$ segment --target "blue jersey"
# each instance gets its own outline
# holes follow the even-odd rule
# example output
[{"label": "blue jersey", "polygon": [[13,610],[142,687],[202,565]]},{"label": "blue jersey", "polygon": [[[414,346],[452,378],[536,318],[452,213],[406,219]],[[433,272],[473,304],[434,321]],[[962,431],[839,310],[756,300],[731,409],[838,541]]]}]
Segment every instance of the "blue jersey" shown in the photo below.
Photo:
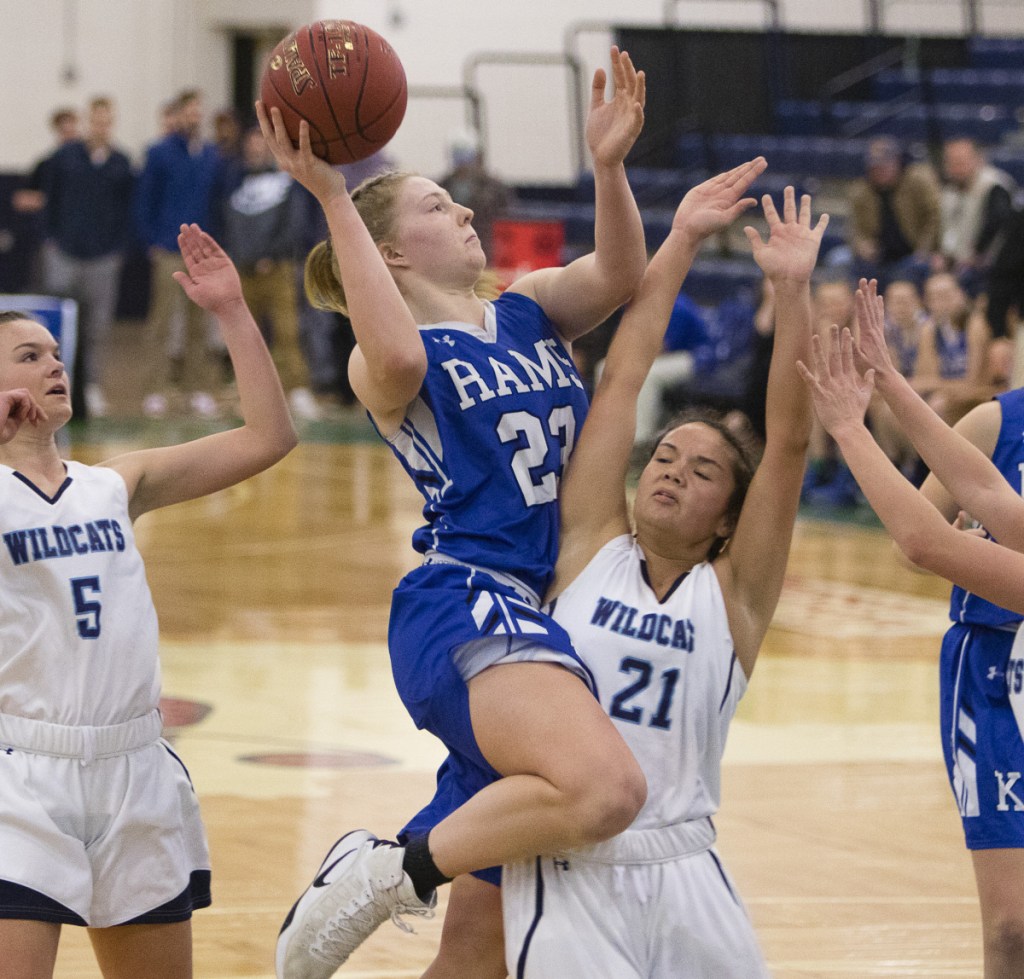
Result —
[{"label": "blue jersey", "polygon": [[461,562],[515,576],[538,596],[542,596],[551,578],[557,551],[559,518],[557,495],[559,479],[585,418],[588,399],[569,352],[539,305],[521,294],[506,293],[486,306],[484,329],[462,322],[444,322],[420,327],[429,363],[420,393],[410,405],[399,431],[387,441],[425,499],[425,525],[413,533],[413,547],[422,554],[438,553]]},{"label": "blue jersey", "polygon": [[[1002,421],[992,461],[1019,495],[1022,490],[1022,475],[1021,470],[1024,465],[1024,388],[1019,388],[996,396],[1002,410]],[[1014,626],[1022,620],[1022,616],[997,606],[955,585],[951,594],[950,616],[952,621],[994,627]]]}]

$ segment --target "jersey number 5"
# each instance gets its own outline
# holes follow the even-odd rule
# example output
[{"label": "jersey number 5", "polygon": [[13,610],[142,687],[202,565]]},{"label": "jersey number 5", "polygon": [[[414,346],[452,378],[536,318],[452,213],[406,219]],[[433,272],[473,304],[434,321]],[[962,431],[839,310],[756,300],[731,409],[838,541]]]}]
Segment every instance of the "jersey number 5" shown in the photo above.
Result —
[{"label": "jersey number 5", "polygon": [[[504,443],[525,439],[525,445],[513,454],[511,466],[527,507],[550,502],[557,498],[557,481],[574,445],[575,431],[575,416],[570,406],[554,407],[548,417],[546,433],[542,420],[527,411],[510,412],[502,415],[497,427],[499,438]],[[538,482],[531,471],[543,465],[549,453],[549,434],[560,451],[557,470],[545,472]]]},{"label": "jersey number 5", "polygon": [[101,629],[100,623],[101,603],[91,597],[101,592],[99,576],[90,576],[70,580],[74,602],[77,630],[79,636],[84,639],[95,639],[99,637]]}]

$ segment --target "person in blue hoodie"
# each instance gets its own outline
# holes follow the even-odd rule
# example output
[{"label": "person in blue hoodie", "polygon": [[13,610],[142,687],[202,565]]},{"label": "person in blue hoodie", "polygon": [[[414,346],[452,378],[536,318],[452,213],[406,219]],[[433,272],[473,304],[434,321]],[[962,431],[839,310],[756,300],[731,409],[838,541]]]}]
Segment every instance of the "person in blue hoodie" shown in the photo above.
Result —
[{"label": "person in blue hoodie", "polygon": [[[217,201],[223,192],[224,162],[215,145],[203,139],[204,104],[200,91],[186,90],[177,97],[177,128],[149,147],[136,196],[136,218],[140,236],[148,250],[152,267],[151,296],[147,332],[155,350],[168,350],[167,360],[156,357],[146,385],[145,412],[155,417],[167,412],[172,398],[186,401],[193,412],[204,417],[215,414],[218,408],[210,390],[214,382],[215,361],[210,351],[207,318],[197,306],[185,307],[172,275],[183,269],[176,244],[181,225],[195,223],[219,235]],[[185,330],[180,344],[172,344],[172,326],[175,316],[185,316]]]}]

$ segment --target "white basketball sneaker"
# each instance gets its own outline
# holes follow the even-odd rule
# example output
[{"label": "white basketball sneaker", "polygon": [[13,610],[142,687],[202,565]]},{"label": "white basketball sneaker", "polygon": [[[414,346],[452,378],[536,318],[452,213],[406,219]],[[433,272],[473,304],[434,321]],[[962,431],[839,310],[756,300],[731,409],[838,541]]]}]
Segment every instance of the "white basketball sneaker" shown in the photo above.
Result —
[{"label": "white basketball sneaker", "polygon": [[392,842],[380,840],[365,830],[356,830],[345,835],[331,848],[312,883],[296,902],[283,923],[277,943],[276,972],[278,979],[328,979],[349,957],[354,950],[388,918],[406,932],[414,931],[400,916],[406,914],[432,918],[437,894],[432,894],[428,904],[420,900],[410,879],[402,867],[404,848]]}]

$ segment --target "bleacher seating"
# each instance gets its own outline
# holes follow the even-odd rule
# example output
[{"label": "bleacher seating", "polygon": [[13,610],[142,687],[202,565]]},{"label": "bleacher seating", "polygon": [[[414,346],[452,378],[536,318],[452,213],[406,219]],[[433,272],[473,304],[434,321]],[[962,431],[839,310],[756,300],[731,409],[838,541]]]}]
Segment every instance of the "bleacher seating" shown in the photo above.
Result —
[{"label": "bleacher seating", "polygon": [[1024,38],[988,37],[974,37],[968,43],[968,50],[971,66],[980,69],[1011,69],[1021,70],[1024,65]]},{"label": "bleacher seating", "polygon": [[883,102],[854,102],[838,101],[831,104],[826,122],[831,124],[831,131],[837,135],[871,136],[888,135],[907,141],[927,140],[930,135],[930,115],[928,107],[919,103],[902,104],[897,108]]},{"label": "bleacher seating", "polygon": [[882,71],[875,75],[871,84],[872,93],[877,101],[889,101],[896,98],[916,93],[920,95],[924,84],[924,76],[921,71],[909,69],[893,69]]},{"label": "bleacher seating", "polygon": [[[869,85],[871,100],[782,100],[775,106],[773,133],[745,134],[688,131],[676,137],[674,147],[675,167],[629,167],[629,179],[642,214],[649,248],[656,249],[668,233],[677,204],[689,189],[711,175],[763,154],[769,161],[769,170],[751,187],[751,197],[770,193],[778,202],[786,184],[820,197],[825,181],[836,183],[824,192],[842,194],[842,183],[863,176],[865,150],[870,139],[883,134],[898,138],[913,158],[925,159],[940,141],[966,135],[984,146],[992,163],[1008,172],[1024,187],[1024,138],[1016,145],[1006,137],[1024,128],[1018,121],[1019,110],[1024,110],[1024,38],[974,38],[968,45],[968,65],[925,70],[898,68],[877,73]],[[521,216],[542,215],[564,221],[566,248],[570,258],[593,246],[594,191],[592,174],[584,174],[575,186],[538,193],[519,203]],[[687,281],[687,290],[702,303],[712,305],[759,280],[759,272],[749,257],[704,255],[696,262]],[[840,205],[825,235],[821,255],[846,242],[845,216]]]},{"label": "bleacher seating", "polygon": [[966,103],[1014,106],[1024,104],[1024,70],[957,68],[934,69],[929,73],[928,84],[935,103]]},{"label": "bleacher seating", "polygon": [[1004,135],[1016,128],[1017,124],[1015,115],[1005,106],[949,103],[935,105],[934,110],[938,139],[945,140],[957,137],[969,137],[984,145],[993,145],[998,143]]}]

